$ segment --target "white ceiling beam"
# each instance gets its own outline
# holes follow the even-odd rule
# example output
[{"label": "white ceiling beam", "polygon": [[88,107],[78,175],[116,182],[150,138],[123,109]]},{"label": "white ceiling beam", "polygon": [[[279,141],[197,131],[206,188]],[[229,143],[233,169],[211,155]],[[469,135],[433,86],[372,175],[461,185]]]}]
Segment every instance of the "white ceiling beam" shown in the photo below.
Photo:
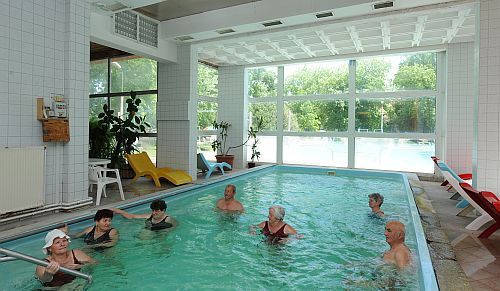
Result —
[{"label": "white ceiling beam", "polygon": [[330,41],[328,37],[325,36],[324,31],[316,31],[317,36],[320,38],[324,45],[325,44],[327,46],[330,51],[332,55],[336,55],[340,53],[339,52],[336,48],[334,44]]},{"label": "white ceiling beam", "polygon": [[274,59],[268,56],[262,51],[257,50],[255,45],[250,45],[246,42],[242,41],[244,42],[240,42],[239,44],[244,47],[251,52],[256,54],[260,57],[265,59],[266,61],[270,62],[274,61]]},{"label": "white ceiling beam", "polygon": [[269,39],[266,38],[262,41],[274,49],[278,52],[283,56],[289,60],[291,60],[296,59],[293,57],[285,50],[281,48],[275,43],[274,43]]},{"label": "white ceiling beam", "polygon": [[379,24],[381,24],[382,37],[383,43],[383,49],[390,49],[391,44],[390,37],[390,26],[389,21],[383,21]]},{"label": "white ceiling beam", "polygon": [[413,37],[412,46],[412,47],[419,46],[422,39],[424,28],[425,30],[425,24],[427,20],[428,16],[426,15],[422,16],[420,16],[417,18],[417,22],[415,26],[415,32]]},{"label": "white ceiling beam", "polygon": [[355,26],[347,26],[346,28],[356,49],[358,53],[359,52],[363,52],[363,48],[361,42],[359,38],[358,32],[356,30]]},{"label": "white ceiling beam", "polygon": [[303,44],[301,40],[298,40],[296,36],[294,35],[290,35],[289,38],[292,42],[299,47],[310,57],[314,57],[316,56],[307,46]]},{"label": "white ceiling beam", "polygon": [[452,26],[451,28],[447,30],[447,34],[445,38],[444,37],[442,43],[450,43],[456,35],[459,29],[460,29],[464,22],[466,18],[470,13],[472,9],[466,9],[458,12],[458,18],[453,20],[452,22]]},{"label": "white ceiling beam", "polygon": [[252,64],[257,63],[253,60],[248,58],[242,54],[236,53],[235,49],[229,49],[224,46],[224,45],[221,45],[217,46],[217,48],[223,51],[240,59],[250,64]]}]

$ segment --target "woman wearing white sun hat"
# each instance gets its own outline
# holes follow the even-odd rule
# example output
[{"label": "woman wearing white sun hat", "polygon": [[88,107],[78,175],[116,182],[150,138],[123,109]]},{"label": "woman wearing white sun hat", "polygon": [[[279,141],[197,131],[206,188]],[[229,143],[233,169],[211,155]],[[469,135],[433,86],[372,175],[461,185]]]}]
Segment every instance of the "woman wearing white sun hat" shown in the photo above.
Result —
[{"label": "woman wearing white sun hat", "polygon": [[59,271],[60,267],[65,267],[70,269],[79,270],[83,264],[90,263],[94,263],[95,261],[81,250],[69,250],[68,245],[70,241],[70,237],[66,233],[59,229],[55,229],[49,232],[48,232],[45,238],[45,244],[42,249],[44,253],[50,255],[44,259],[50,263],[46,267],[40,266],[36,266],[36,277],[44,284],[42,285],[51,287],[56,286],[61,286],[74,280],[76,278],[72,275],[63,273]]}]

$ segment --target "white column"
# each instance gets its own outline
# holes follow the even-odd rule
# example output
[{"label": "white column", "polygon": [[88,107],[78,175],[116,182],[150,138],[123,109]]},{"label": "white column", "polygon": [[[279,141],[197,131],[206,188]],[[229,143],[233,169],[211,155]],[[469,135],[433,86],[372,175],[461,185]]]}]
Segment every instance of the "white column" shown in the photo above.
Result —
[{"label": "white column", "polygon": [[196,145],[197,131],[196,127],[197,121],[196,113],[197,107],[197,57],[196,53],[190,45],[185,45],[178,48],[178,63],[158,63],[158,90],[157,113],[157,167],[169,167],[186,171],[196,180]]},{"label": "white column", "polygon": [[[225,121],[230,123],[231,125],[228,132],[228,144],[231,146],[240,145],[246,140],[247,136],[248,123],[247,119],[248,111],[248,105],[244,92],[244,66],[232,66],[230,67],[219,67],[219,94],[218,117],[218,121]],[[239,147],[241,148],[232,149],[228,154],[234,154],[235,157],[233,166],[236,168],[246,168],[246,147]]]},{"label": "white column", "polygon": [[478,58],[479,68],[479,79],[475,81],[478,88],[477,111],[476,117],[477,123],[477,145],[474,149],[473,158],[473,165],[478,167],[473,173],[475,172],[477,187],[482,190],[488,190],[496,193],[500,193],[500,113],[500,13],[500,0],[480,0],[479,23],[476,27],[479,31],[479,53]]}]

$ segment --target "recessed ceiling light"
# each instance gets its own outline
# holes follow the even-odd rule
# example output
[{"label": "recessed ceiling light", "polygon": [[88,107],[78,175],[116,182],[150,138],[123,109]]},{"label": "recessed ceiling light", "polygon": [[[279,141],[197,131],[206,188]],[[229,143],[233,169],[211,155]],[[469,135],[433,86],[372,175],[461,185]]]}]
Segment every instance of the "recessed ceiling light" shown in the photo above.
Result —
[{"label": "recessed ceiling light", "polygon": [[394,2],[392,1],[387,1],[389,2],[384,2],[375,4],[373,5],[374,9],[379,9],[392,7],[394,6]]},{"label": "recessed ceiling light", "polygon": [[216,32],[219,34],[223,34],[232,33],[236,31],[230,28],[229,29],[217,30]]},{"label": "recessed ceiling light", "polygon": [[330,17],[334,16],[333,12],[322,12],[324,13],[319,13],[315,15],[317,19],[323,18]]},{"label": "recessed ceiling light", "polygon": [[188,35],[184,36],[181,36],[174,38],[180,41],[185,41],[194,39],[194,38]]},{"label": "recessed ceiling light", "polygon": [[284,24],[281,21],[277,20],[278,21],[274,21],[263,23],[261,24],[266,27],[267,27],[279,25]]}]

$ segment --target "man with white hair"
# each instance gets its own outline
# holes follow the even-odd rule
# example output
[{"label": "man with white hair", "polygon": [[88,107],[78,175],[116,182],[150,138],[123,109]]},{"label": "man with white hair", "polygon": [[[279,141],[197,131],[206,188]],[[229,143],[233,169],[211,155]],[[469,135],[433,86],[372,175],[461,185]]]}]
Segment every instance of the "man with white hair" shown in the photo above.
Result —
[{"label": "man with white hair", "polygon": [[409,248],[404,244],[405,236],[405,228],[404,224],[398,221],[391,221],[386,224],[384,236],[386,237],[386,241],[389,245],[390,249],[383,254],[383,260],[388,263],[394,264],[400,269],[404,268],[410,264],[411,257]]}]

